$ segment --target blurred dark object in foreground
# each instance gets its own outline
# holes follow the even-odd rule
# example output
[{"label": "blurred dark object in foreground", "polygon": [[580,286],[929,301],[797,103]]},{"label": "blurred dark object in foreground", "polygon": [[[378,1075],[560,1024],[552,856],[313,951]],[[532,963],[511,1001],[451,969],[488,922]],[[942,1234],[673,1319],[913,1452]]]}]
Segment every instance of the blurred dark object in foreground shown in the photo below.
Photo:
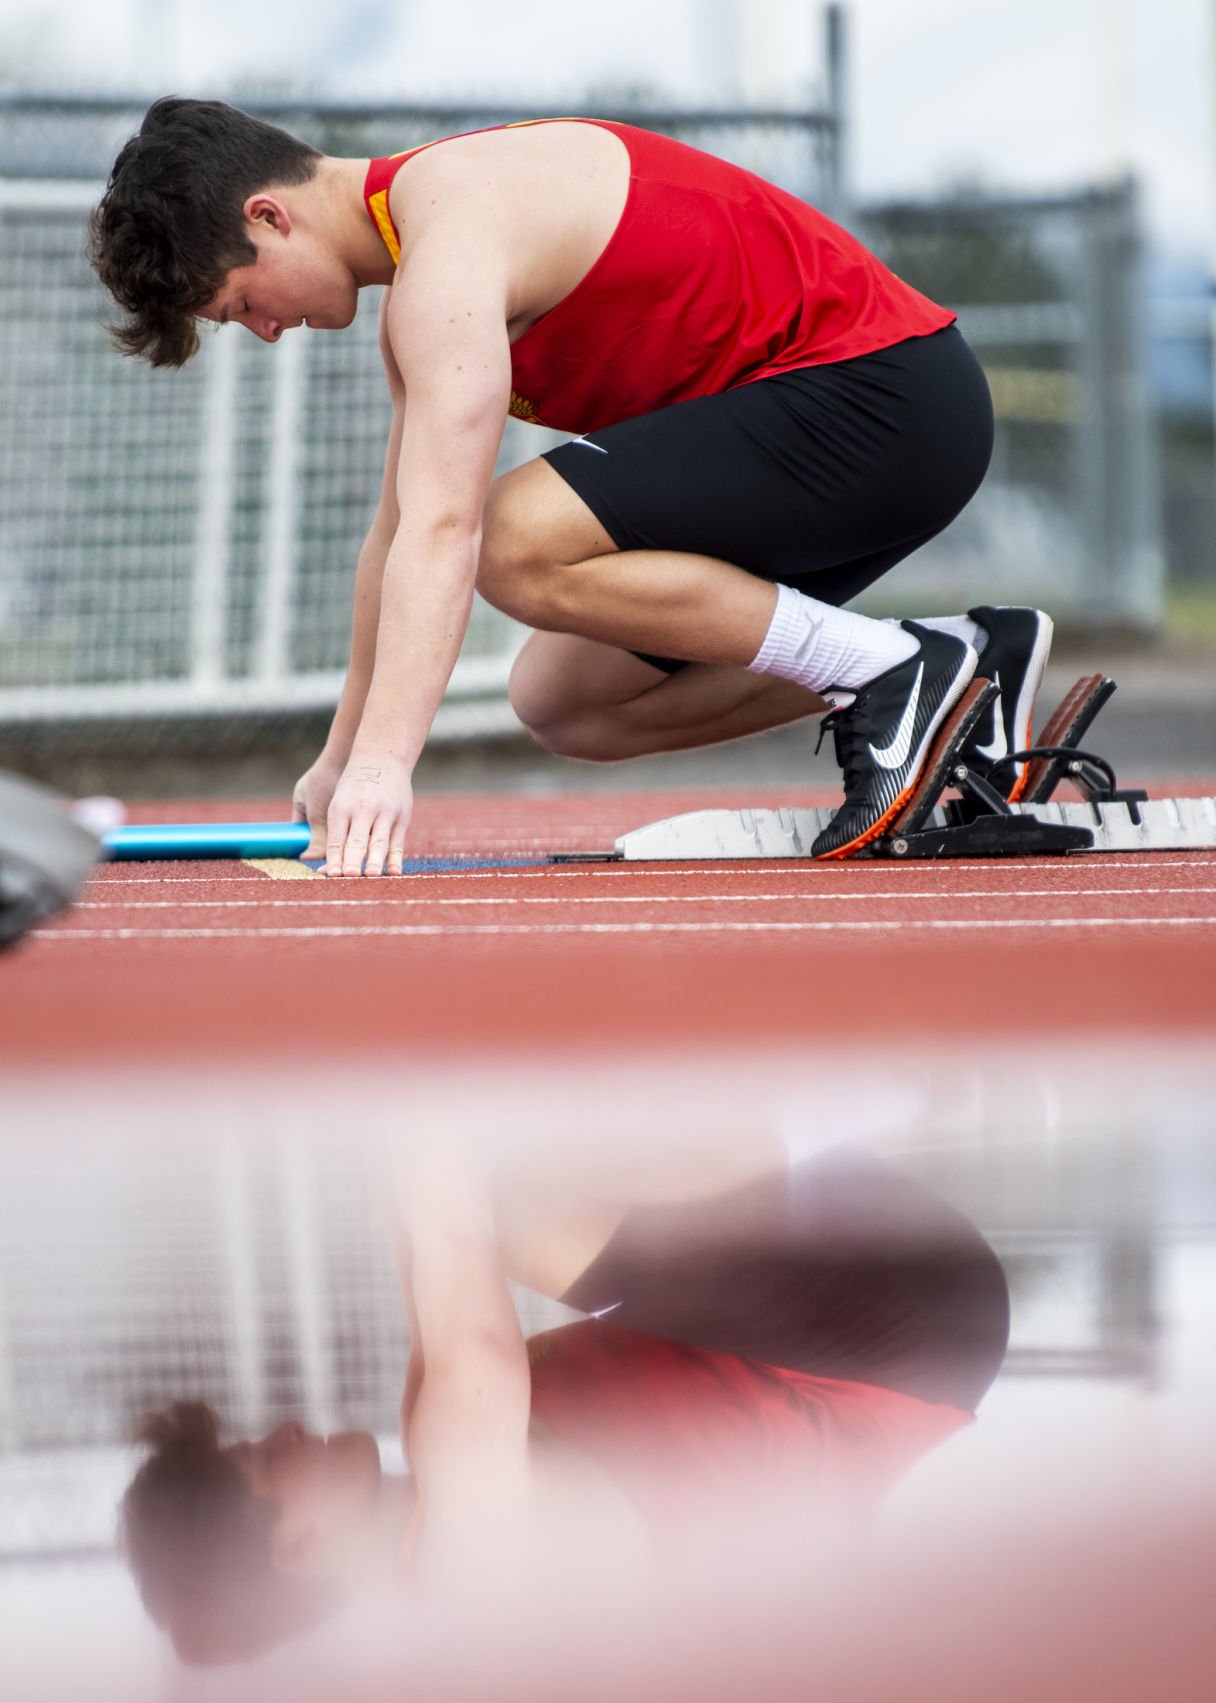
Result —
[{"label": "blurred dark object in foreground", "polygon": [[98,858],[100,843],[97,836],[70,817],[63,796],[29,782],[0,774],[0,948],[11,945],[40,922],[69,906]]}]

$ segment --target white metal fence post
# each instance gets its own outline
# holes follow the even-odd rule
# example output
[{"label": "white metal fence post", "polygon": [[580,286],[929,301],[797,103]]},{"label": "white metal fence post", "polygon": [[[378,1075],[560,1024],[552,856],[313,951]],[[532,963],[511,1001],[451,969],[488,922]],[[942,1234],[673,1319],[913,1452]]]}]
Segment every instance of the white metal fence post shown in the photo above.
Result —
[{"label": "white metal fence post", "polygon": [[270,422],[271,449],[266,480],[265,505],[267,515],[265,573],[261,591],[258,649],[254,673],[264,682],[281,680],[288,674],[292,589],[294,580],[299,518],[299,456],[302,434],[305,382],[305,347],[302,335],[285,336],[277,351],[273,369],[273,398]]},{"label": "white metal fence post", "polygon": [[266,1421],[265,1350],[262,1328],[264,1310],[258,1282],[255,1229],[250,1200],[251,1184],[249,1156],[236,1138],[223,1145],[218,1154],[217,1176],[220,1221],[224,1240],[223,1268],[226,1280],[230,1353],[230,1374],[236,1395],[240,1426],[259,1431]]},{"label": "white metal fence post", "polygon": [[215,684],[226,675],[227,616],[235,474],[238,345],[233,331],[220,332],[208,351],[207,386],[202,419],[199,502],[195,535],[195,567],[192,590],[190,649],[192,682],[201,689]]}]

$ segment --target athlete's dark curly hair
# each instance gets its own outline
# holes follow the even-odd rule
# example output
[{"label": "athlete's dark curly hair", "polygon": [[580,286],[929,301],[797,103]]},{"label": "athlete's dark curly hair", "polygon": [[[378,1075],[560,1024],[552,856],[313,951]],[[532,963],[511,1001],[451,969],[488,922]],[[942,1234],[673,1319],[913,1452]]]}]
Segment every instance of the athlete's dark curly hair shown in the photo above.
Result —
[{"label": "athlete's dark curly hair", "polygon": [[121,1543],[149,1615],[168,1632],[181,1659],[198,1665],[246,1660],[316,1623],[333,1605],[321,1587],[277,1573],[272,1561],[272,1534],[277,1512],[272,1504],[254,1497],[234,1460],[219,1449],[219,1420],[213,1408],[199,1401],[180,1401],[140,1421],[134,1438],[152,1450],[129,1486],[121,1507]]},{"label": "athlete's dark curly hair", "polygon": [[250,195],[273,186],[295,186],[313,178],[321,153],[284,131],[219,102],[167,97],[151,105],[138,132],[119,152],[102,200],[90,217],[89,259],[104,286],[131,318],[110,330],[122,352],[146,357],[153,366],[182,366],[198,349],[196,314],[214,297],[231,270],[254,263],[258,252],[245,233],[242,205]]}]

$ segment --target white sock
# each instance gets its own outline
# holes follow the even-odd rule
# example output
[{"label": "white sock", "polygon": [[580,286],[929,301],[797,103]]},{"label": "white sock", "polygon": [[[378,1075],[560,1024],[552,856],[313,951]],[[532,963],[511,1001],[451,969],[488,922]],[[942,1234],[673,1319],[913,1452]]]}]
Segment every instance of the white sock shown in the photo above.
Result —
[{"label": "white sock", "polygon": [[988,631],[968,615],[936,617],[914,617],[918,625],[937,631],[947,633],[960,639],[978,652],[982,650],[988,639]]},{"label": "white sock", "polygon": [[835,687],[856,691],[913,655],[917,649],[917,640],[897,625],[839,609],[806,596],[785,585],[777,585],[777,603],[762,646],[748,668],[753,673],[777,675],[819,692]]}]

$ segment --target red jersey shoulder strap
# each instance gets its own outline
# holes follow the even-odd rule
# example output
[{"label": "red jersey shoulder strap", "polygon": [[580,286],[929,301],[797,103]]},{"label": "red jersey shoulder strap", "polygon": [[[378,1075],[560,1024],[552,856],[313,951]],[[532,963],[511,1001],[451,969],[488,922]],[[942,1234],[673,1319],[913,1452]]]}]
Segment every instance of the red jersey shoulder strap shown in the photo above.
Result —
[{"label": "red jersey shoulder strap", "polygon": [[368,212],[395,265],[400,261],[400,238],[388,205],[389,190],[398,170],[407,158],[421,149],[416,148],[396,154],[371,160],[365,180],[363,195]]},{"label": "red jersey shoulder strap", "polygon": [[[386,246],[395,265],[400,261],[400,236],[389,209],[388,196],[397,172],[408,158],[454,137],[434,139],[399,153],[371,160],[365,180],[363,196],[369,214]],[[543,124],[563,122],[597,122],[570,118],[548,118],[519,121],[511,124],[487,127],[483,130],[461,134],[483,134],[490,130],[523,128]]]}]

